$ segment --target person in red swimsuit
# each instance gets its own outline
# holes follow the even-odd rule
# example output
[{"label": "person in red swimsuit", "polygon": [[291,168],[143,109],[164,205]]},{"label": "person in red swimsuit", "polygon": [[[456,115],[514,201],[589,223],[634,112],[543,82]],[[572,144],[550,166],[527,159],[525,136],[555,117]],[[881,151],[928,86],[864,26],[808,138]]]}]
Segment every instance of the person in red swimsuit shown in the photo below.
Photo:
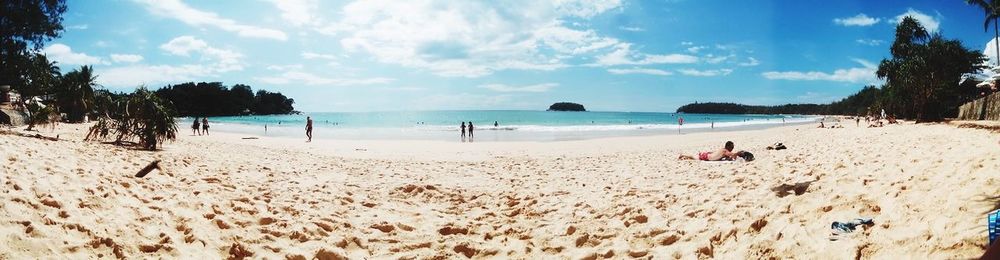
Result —
[{"label": "person in red swimsuit", "polygon": [[739,156],[739,152],[734,153],[733,150],[736,147],[732,141],[726,141],[724,148],[718,150],[714,152],[709,151],[703,152],[698,153],[697,156],[684,155],[684,154],[679,155],[678,159],[683,160],[693,160],[712,161],[731,160],[735,160]]}]

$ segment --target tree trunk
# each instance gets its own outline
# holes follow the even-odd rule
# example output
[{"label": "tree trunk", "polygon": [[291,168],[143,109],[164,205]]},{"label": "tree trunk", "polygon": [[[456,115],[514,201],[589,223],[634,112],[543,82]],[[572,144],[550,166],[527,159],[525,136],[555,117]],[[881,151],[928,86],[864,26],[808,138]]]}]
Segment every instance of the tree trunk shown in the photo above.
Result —
[{"label": "tree trunk", "polygon": [[[997,68],[1000,68],[1000,31],[998,27],[998,23],[997,19],[994,19],[994,25],[995,37],[994,41],[997,52]],[[988,96],[990,96],[988,92],[983,98],[983,107],[982,111],[979,116],[978,120],[985,120],[986,116],[986,108],[988,105],[989,100]],[[993,82],[993,84],[997,84],[997,82]]]}]

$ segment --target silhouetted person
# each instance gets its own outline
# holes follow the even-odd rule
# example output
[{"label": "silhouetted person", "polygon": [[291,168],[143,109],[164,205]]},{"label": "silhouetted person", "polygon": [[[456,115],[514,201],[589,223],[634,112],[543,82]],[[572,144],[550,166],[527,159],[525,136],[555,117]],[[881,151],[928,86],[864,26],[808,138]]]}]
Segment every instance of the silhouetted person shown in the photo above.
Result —
[{"label": "silhouetted person", "polygon": [[494,125],[496,129],[497,128],[499,127],[498,121],[495,121]]},{"label": "silhouetted person", "polygon": [[474,137],[474,127],[472,122],[470,121],[468,124],[469,133],[469,137],[470,139]]},{"label": "silhouetted person", "polygon": [[202,131],[203,131],[205,135],[209,135],[209,124],[207,118],[208,117],[206,117],[202,119]]},{"label": "silhouetted person", "polygon": [[466,135],[466,126],[464,121],[463,121],[460,126],[461,132],[461,137],[462,137],[464,141],[464,139]]},{"label": "silhouetted person", "polygon": [[193,135],[201,135],[199,129],[200,131],[200,125],[199,121],[197,117],[195,117],[192,126]]},{"label": "silhouetted person", "polygon": [[308,139],[307,142],[311,142],[313,126],[313,122],[311,118],[312,117],[307,117],[306,128],[305,126],[306,134]]}]

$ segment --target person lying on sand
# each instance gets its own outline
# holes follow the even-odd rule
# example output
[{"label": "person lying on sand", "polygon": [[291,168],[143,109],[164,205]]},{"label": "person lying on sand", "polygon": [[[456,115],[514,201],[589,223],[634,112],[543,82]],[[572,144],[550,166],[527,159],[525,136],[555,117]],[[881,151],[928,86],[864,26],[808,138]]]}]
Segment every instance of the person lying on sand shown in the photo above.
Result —
[{"label": "person lying on sand", "polygon": [[732,141],[728,141],[725,143],[725,147],[714,152],[701,152],[696,155],[698,156],[693,156],[681,154],[678,158],[680,160],[692,160],[711,161],[734,160],[739,157],[742,151],[736,153],[732,152],[734,148],[734,144]]}]

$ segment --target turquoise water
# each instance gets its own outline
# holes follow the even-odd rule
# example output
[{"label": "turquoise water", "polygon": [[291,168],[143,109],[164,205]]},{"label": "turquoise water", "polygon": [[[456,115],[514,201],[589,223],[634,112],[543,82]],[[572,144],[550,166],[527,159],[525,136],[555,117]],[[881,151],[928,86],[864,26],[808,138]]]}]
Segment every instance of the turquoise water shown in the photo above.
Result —
[{"label": "turquoise water", "polygon": [[[213,130],[248,134],[274,136],[303,136],[306,116],[312,117],[314,124],[314,138],[353,139],[432,139],[451,140],[460,135],[459,124],[471,121],[475,125],[477,141],[537,140],[542,141],[579,139],[596,137],[675,133],[689,131],[706,131],[770,126],[816,121],[815,117],[792,115],[748,115],[684,114],[648,112],[564,112],[542,111],[474,111],[353,112],[304,113],[300,115],[246,116],[209,118]],[[180,125],[189,125],[193,119],[183,118]],[[678,129],[678,118],[684,118],[684,124]]]}]

